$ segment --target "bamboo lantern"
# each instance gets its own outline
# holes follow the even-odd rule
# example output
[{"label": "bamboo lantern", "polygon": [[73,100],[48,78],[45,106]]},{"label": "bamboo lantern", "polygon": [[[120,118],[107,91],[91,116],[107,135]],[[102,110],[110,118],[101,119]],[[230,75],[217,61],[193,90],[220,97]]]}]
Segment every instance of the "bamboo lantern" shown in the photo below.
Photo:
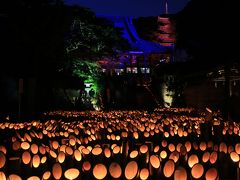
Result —
[{"label": "bamboo lantern", "polygon": [[32,176],[27,179],[28,180],[40,180],[40,178],[36,176]]},{"label": "bamboo lantern", "polygon": [[125,172],[124,172],[126,179],[130,180],[134,179],[137,175],[138,171],[138,165],[135,161],[132,161],[128,162],[128,163],[125,168]]},{"label": "bamboo lantern", "polygon": [[160,166],[160,162],[159,158],[155,155],[151,155],[150,159],[150,163],[153,168],[158,169]]},{"label": "bamboo lantern", "polygon": [[80,173],[78,169],[74,168],[69,168],[71,169],[66,170],[64,174],[64,177],[69,180],[72,180],[78,178],[78,177]]},{"label": "bamboo lantern", "polygon": [[6,162],[6,157],[5,156],[1,151],[0,154],[0,169],[4,167]]},{"label": "bamboo lantern", "polygon": [[235,146],[235,151],[238,153],[236,154],[240,154],[240,143],[237,143]]},{"label": "bamboo lantern", "polygon": [[130,154],[130,158],[133,159],[137,157],[138,155],[138,151],[137,150],[133,150]]},{"label": "bamboo lantern", "polygon": [[74,153],[72,148],[69,146],[67,146],[66,149],[66,154],[71,156],[72,154],[73,156],[73,152]]},{"label": "bamboo lantern", "polygon": [[59,143],[57,141],[53,141],[52,144],[53,149],[57,150],[59,146]]},{"label": "bamboo lantern", "polygon": [[207,147],[206,143],[205,142],[201,142],[199,146],[201,151],[205,151]]},{"label": "bamboo lantern", "polygon": [[187,174],[186,170],[182,167],[179,167],[175,170],[174,175],[174,180],[187,180]]},{"label": "bamboo lantern", "polygon": [[6,177],[5,173],[1,171],[0,172],[0,180],[7,180]]},{"label": "bamboo lantern", "polygon": [[34,168],[38,168],[40,164],[40,159],[39,155],[34,155],[32,160],[32,164]]},{"label": "bamboo lantern", "polygon": [[227,151],[227,145],[225,143],[221,142],[219,147],[219,151],[222,152],[224,152],[226,155]]},{"label": "bamboo lantern", "polygon": [[190,152],[191,148],[191,142],[187,141],[185,144],[185,145],[187,152]]},{"label": "bamboo lantern", "polygon": [[198,150],[198,148],[199,148],[197,143],[195,142],[192,143],[193,145],[194,150]]},{"label": "bamboo lantern", "polygon": [[169,157],[169,159],[172,159],[176,164],[179,159],[179,153],[176,151],[175,151],[171,153]]},{"label": "bamboo lantern", "polygon": [[143,180],[147,180],[149,177],[149,170],[147,168],[143,168],[142,170],[141,168],[140,175],[140,179]]},{"label": "bamboo lantern", "polygon": [[66,153],[66,145],[64,144],[65,145],[61,145],[59,151],[61,151],[65,153]]},{"label": "bamboo lantern", "polygon": [[56,159],[57,158],[57,154],[52,150],[50,150],[49,153],[52,158]]},{"label": "bamboo lantern", "polygon": [[19,141],[14,141],[16,142],[13,142],[12,148],[14,151],[18,151],[21,147],[21,145]]},{"label": "bamboo lantern", "polygon": [[59,163],[63,163],[65,160],[65,153],[61,151],[60,151],[57,157],[57,159]]},{"label": "bamboo lantern", "polygon": [[[9,180],[21,180],[23,179],[19,176],[15,174],[11,174],[9,177]],[[0,178],[1,180],[1,176]]]},{"label": "bamboo lantern", "polygon": [[98,147],[96,147],[91,150],[93,151],[91,151],[93,155],[97,156],[101,154],[102,152],[102,148]]},{"label": "bamboo lantern", "polygon": [[34,154],[37,154],[38,152],[38,146],[36,144],[32,144],[30,150],[31,148],[31,152]]},{"label": "bamboo lantern", "polygon": [[76,160],[77,161],[81,161],[82,157],[82,156],[79,150],[76,149],[74,152],[74,156]]},{"label": "bamboo lantern", "polygon": [[174,143],[173,145],[172,143],[168,145],[168,148],[170,152],[171,152],[175,151],[175,148]]},{"label": "bamboo lantern", "polygon": [[101,164],[96,164],[93,169],[93,174],[96,179],[100,180],[105,178],[107,174],[107,170],[106,166],[100,163]]},{"label": "bamboo lantern", "polygon": [[228,152],[229,154],[234,151],[234,147],[232,146],[228,146]]},{"label": "bamboo lantern", "polygon": [[163,169],[163,173],[165,177],[170,178],[173,174],[175,170],[175,165],[174,161],[170,159],[171,160],[168,160],[165,164]]},{"label": "bamboo lantern", "polygon": [[24,135],[24,139],[28,141],[28,142],[32,142],[32,140],[30,136],[26,133]]},{"label": "bamboo lantern", "polygon": [[177,152],[181,153],[180,152],[180,150],[183,145],[180,143],[178,143],[176,147]]},{"label": "bamboo lantern", "polygon": [[121,148],[119,146],[115,146],[113,149],[113,154],[115,154],[115,155],[120,153]]},{"label": "bamboo lantern", "polygon": [[27,142],[22,142],[21,144],[21,148],[24,150],[28,150],[30,148],[30,144]]},{"label": "bamboo lantern", "polygon": [[60,164],[59,163],[55,163],[52,168],[52,173],[54,178],[58,180],[62,177],[62,168]]},{"label": "bamboo lantern", "polygon": [[162,147],[167,147],[168,144],[166,140],[163,140],[161,143]]},{"label": "bamboo lantern", "polygon": [[91,168],[91,165],[89,161],[85,161],[84,163],[83,161],[82,167],[82,171],[85,172],[89,172]]},{"label": "bamboo lantern", "polygon": [[72,138],[69,140],[69,144],[72,146],[75,146],[76,144],[76,140]]},{"label": "bamboo lantern", "polygon": [[122,174],[122,170],[120,165],[118,163],[114,162],[112,162],[109,167],[109,172],[111,176],[112,177],[116,179],[120,178]]},{"label": "bamboo lantern", "polygon": [[210,158],[210,163],[212,164],[216,163],[218,156],[217,152],[215,151],[211,153]]},{"label": "bamboo lantern", "polygon": [[208,170],[205,175],[205,179],[208,180],[217,180],[218,178],[218,172],[215,168],[212,168],[208,169]]},{"label": "bamboo lantern", "polygon": [[154,149],[154,153],[158,153],[160,149],[160,147],[159,146],[155,146]]},{"label": "bamboo lantern", "polygon": [[198,163],[196,164],[192,167],[191,172],[192,177],[196,179],[200,179],[203,175],[204,173],[204,169],[202,165]]},{"label": "bamboo lantern", "polygon": [[51,172],[49,171],[47,171],[43,174],[42,179],[45,180],[49,180],[51,176]]},{"label": "bamboo lantern", "polygon": [[165,159],[167,156],[167,152],[164,150],[160,152],[160,155],[161,159]]},{"label": "bamboo lantern", "polygon": [[204,152],[203,156],[202,157],[202,161],[205,163],[209,161],[210,157],[210,153],[208,152]]},{"label": "bamboo lantern", "polygon": [[31,156],[29,152],[27,151],[25,151],[22,155],[22,162],[25,164],[29,164],[31,160]]},{"label": "bamboo lantern", "polygon": [[39,149],[40,154],[45,155],[46,153],[46,149],[42,146],[40,146]]},{"label": "bamboo lantern", "polygon": [[188,162],[188,164],[191,169],[195,164],[197,164],[199,161],[198,156],[194,154],[193,154],[189,157]]},{"label": "bamboo lantern", "polygon": [[239,160],[239,155],[235,152],[234,151],[230,153],[230,156],[233,162],[238,162]]},{"label": "bamboo lantern", "polygon": [[47,157],[45,156],[44,155],[41,159],[41,164],[43,164],[47,161]]},{"label": "bamboo lantern", "polygon": [[107,146],[104,150],[104,154],[106,158],[110,158],[111,156],[111,152],[109,148]]}]

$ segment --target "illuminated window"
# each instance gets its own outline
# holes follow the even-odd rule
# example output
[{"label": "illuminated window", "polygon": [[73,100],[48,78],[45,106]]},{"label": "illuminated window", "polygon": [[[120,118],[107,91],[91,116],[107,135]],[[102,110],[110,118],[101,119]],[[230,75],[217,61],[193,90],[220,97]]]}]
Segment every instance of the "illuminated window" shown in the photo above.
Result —
[{"label": "illuminated window", "polygon": [[127,67],[126,70],[127,73],[131,73],[132,72],[130,67]]},{"label": "illuminated window", "polygon": [[133,67],[132,69],[132,73],[138,73],[137,67]]},{"label": "illuminated window", "polygon": [[118,75],[122,74],[124,71],[123,69],[115,69],[115,73]]},{"label": "illuminated window", "polygon": [[150,72],[150,68],[141,68],[141,74],[142,72],[144,75],[145,71],[148,75]]}]

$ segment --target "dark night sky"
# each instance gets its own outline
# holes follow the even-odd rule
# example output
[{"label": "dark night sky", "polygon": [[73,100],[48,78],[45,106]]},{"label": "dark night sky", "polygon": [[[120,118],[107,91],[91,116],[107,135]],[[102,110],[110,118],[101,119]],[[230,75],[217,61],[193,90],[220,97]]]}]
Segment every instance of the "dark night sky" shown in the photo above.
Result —
[{"label": "dark night sky", "polygon": [[[164,8],[165,8],[164,4],[165,0],[65,0],[66,4],[74,5],[75,4],[85,7],[87,7],[94,11],[96,14],[107,15],[121,15],[137,17],[146,16],[156,16],[164,13]],[[168,0],[169,8],[169,13],[174,14],[178,12],[184,8],[189,0]]]}]

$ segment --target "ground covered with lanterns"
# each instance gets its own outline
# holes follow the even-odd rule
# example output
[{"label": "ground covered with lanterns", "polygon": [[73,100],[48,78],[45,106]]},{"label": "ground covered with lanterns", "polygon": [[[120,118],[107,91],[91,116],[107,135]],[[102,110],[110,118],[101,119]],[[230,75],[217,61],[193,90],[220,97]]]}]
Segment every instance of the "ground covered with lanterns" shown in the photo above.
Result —
[{"label": "ground covered with lanterns", "polygon": [[23,179],[31,180],[46,179],[80,179],[84,180],[101,179],[172,179],[176,180],[199,179],[213,180],[218,179],[231,180],[239,178],[240,133],[238,123],[226,121],[217,113],[212,113],[210,119],[206,114],[198,112],[190,108],[176,109],[156,109],[150,113],[146,111],[115,111],[105,112],[93,111],[79,112],[61,111],[47,112],[40,119],[29,122],[13,122],[10,120],[0,120],[0,179],[20,180]]}]

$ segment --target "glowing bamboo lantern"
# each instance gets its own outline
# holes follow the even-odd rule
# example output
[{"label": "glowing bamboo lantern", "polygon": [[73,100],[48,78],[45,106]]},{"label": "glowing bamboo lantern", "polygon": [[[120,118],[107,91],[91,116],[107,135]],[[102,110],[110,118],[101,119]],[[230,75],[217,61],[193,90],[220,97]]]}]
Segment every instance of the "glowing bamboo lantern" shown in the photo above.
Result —
[{"label": "glowing bamboo lantern", "polygon": [[168,160],[165,164],[163,169],[163,173],[165,177],[170,178],[173,174],[175,170],[175,165],[174,161],[170,159],[171,160]]},{"label": "glowing bamboo lantern", "polygon": [[191,148],[191,142],[187,141],[185,144],[185,145],[187,152],[190,152]]},{"label": "glowing bamboo lantern", "polygon": [[137,157],[138,155],[138,151],[137,150],[133,150],[130,154],[131,155],[129,155],[131,159],[133,159]]},{"label": "glowing bamboo lantern", "polygon": [[193,178],[198,179],[202,177],[204,173],[204,169],[202,165],[198,163],[194,165],[191,170],[191,174]]},{"label": "glowing bamboo lantern", "polygon": [[57,159],[59,163],[63,163],[65,160],[65,153],[61,151],[60,151],[57,157]]},{"label": "glowing bamboo lantern", "polygon": [[234,147],[232,146],[228,146],[228,152],[229,154],[234,151]]},{"label": "glowing bamboo lantern", "polygon": [[120,165],[118,163],[114,162],[112,162],[109,167],[109,172],[111,176],[112,177],[116,179],[120,178],[122,174],[122,170]]},{"label": "glowing bamboo lantern", "polygon": [[49,153],[52,158],[56,159],[57,158],[57,154],[52,150],[50,150]]},{"label": "glowing bamboo lantern", "polygon": [[209,159],[211,164],[212,164],[216,163],[218,156],[217,151],[216,153],[215,151],[211,153],[210,158],[211,159]]},{"label": "glowing bamboo lantern", "polygon": [[64,144],[65,145],[61,145],[59,151],[61,151],[65,153],[66,153],[66,145]]},{"label": "glowing bamboo lantern", "polygon": [[76,144],[76,140],[72,138],[69,140],[69,144],[72,146],[75,146]]},{"label": "glowing bamboo lantern", "polygon": [[34,154],[37,154],[38,152],[38,146],[36,144],[32,144],[30,150],[31,148],[31,152]]},{"label": "glowing bamboo lantern", "polygon": [[93,155],[97,156],[101,154],[102,152],[102,148],[98,147],[96,147],[91,150],[93,151],[91,151]]},{"label": "glowing bamboo lantern", "polygon": [[198,150],[198,148],[199,148],[197,143],[195,142],[192,143],[194,150]]},{"label": "glowing bamboo lantern", "polygon": [[167,156],[167,152],[164,150],[160,152],[160,155],[161,159],[165,159]]},{"label": "glowing bamboo lantern", "polygon": [[54,178],[56,179],[60,179],[62,176],[62,168],[60,164],[59,163],[55,163],[52,168],[52,173]]},{"label": "glowing bamboo lantern", "polygon": [[119,154],[121,149],[120,146],[115,146],[113,149],[113,154]]},{"label": "glowing bamboo lantern", "polygon": [[175,147],[174,144],[170,143],[168,146],[169,151],[171,152],[175,151]]},{"label": "glowing bamboo lantern", "polygon": [[24,150],[28,150],[30,148],[30,144],[27,142],[22,142],[21,144],[21,148]]},{"label": "glowing bamboo lantern", "polygon": [[176,164],[179,159],[179,153],[176,151],[175,151],[171,153],[169,157],[169,159],[172,159]]},{"label": "glowing bamboo lantern", "polygon": [[205,179],[208,180],[217,180],[218,178],[218,172],[215,168],[212,168],[208,169],[208,170],[205,175]]},{"label": "glowing bamboo lantern", "polygon": [[41,159],[41,164],[42,164],[46,163],[47,159],[46,155],[45,157],[44,155]]},{"label": "glowing bamboo lantern", "polygon": [[219,151],[222,152],[227,153],[227,145],[226,144],[222,142],[221,144],[220,142]]},{"label": "glowing bamboo lantern", "polygon": [[34,168],[38,168],[40,164],[40,159],[39,155],[34,155],[32,160],[32,164]]},{"label": "glowing bamboo lantern", "polygon": [[6,177],[5,173],[1,171],[0,172],[0,180],[7,180]]},{"label": "glowing bamboo lantern", "polygon": [[207,146],[207,148],[212,148],[213,146],[213,142],[212,141],[208,141]]},{"label": "glowing bamboo lantern", "polygon": [[[11,180],[21,180],[23,179],[19,176],[15,174],[11,174],[8,179]],[[0,178],[1,180],[1,176]]]},{"label": "glowing bamboo lantern", "polygon": [[239,160],[239,156],[236,152],[232,151],[230,154],[230,156],[233,162],[238,162]]},{"label": "glowing bamboo lantern", "polygon": [[143,180],[147,180],[149,177],[149,170],[147,168],[143,168],[142,170],[141,168],[140,175],[140,179]]},{"label": "glowing bamboo lantern", "polygon": [[42,179],[45,180],[49,180],[51,176],[51,172],[49,171],[47,171],[43,174]]},{"label": "glowing bamboo lantern", "polygon": [[18,151],[21,147],[21,145],[19,141],[15,141],[12,146],[12,148],[14,151]]},{"label": "glowing bamboo lantern", "polygon": [[159,146],[155,146],[154,149],[154,153],[158,153],[160,149],[160,147]]},{"label": "glowing bamboo lantern", "polygon": [[180,152],[182,146],[184,146],[180,143],[178,143],[176,147],[177,152],[181,153]]},{"label": "glowing bamboo lantern", "polygon": [[135,178],[138,172],[138,165],[135,161],[132,161],[128,162],[128,163],[125,168],[125,172],[124,172],[126,179],[130,180]]},{"label": "glowing bamboo lantern", "polygon": [[58,141],[53,141],[52,144],[53,149],[57,150],[59,146],[59,145]]},{"label": "glowing bamboo lantern", "polygon": [[64,172],[64,177],[69,180],[72,180],[78,178],[78,177],[80,174],[79,170],[75,168],[71,168],[67,170]]},{"label": "glowing bamboo lantern", "polygon": [[236,154],[240,154],[240,143],[237,143],[235,146],[235,151],[238,153]]},{"label": "glowing bamboo lantern", "polygon": [[82,167],[82,171],[85,172],[89,172],[91,168],[91,165],[89,161],[85,161],[84,163],[83,161]]},{"label": "glowing bamboo lantern", "polygon": [[40,178],[36,176],[32,176],[27,179],[28,180],[40,180]]},{"label": "glowing bamboo lantern", "polygon": [[150,159],[150,163],[153,168],[158,169],[160,166],[160,162],[159,158],[155,155],[151,155]]},{"label": "glowing bamboo lantern", "polygon": [[134,131],[136,132],[133,132],[133,137],[137,140],[139,137],[138,132]]},{"label": "glowing bamboo lantern", "polygon": [[70,155],[70,156],[74,154],[72,153],[74,153],[72,148],[69,146],[67,146],[66,149],[66,155]]},{"label": "glowing bamboo lantern", "polygon": [[74,157],[76,161],[81,161],[82,157],[82,156],[79,150],[76,149],[74,152]]},{"label": "glowing bamboo lantern", "polygon": [[183,130],[181,126],[178,130],[178,136],[181,137],[183,136]]},{"label": "glowing bamboo lantern", "polygon": [[104,154],[106,158],[110,158],[111,156],[111,150],[107,147],[105,148],[104,149]]},{"label": "glowing bamboo lantern", "polygon": [[206,143],[205,142],[201,142],[199,146],[201,151],[205,151],[207,147]]},{"label": "glowing bamboo lantern", "polygon": [[188,158],[188,164],[191,169],[195,164],[199,163],[199,160],[197,155],[193,154]]},{"label": "glowing bamboo lantern", "polygon": [[27,139],[28,142],[32,142],[32,138],[26,133],[25,132],[24,137],[25,142]]},{"label": "glowing bamboo lantern", "polygon": [[0,169],[4,167],[6,162],[6,158],[4,154],[5,153],[0,152]]},{"label": "glowing bamboo lantern", "polygon": [[210,153],[208,152],[204,152],[203,156],[202,157],[202,161],[205,163],[209,161],[210,157]]},{"label": "glowing bamboo lantern", "polygon": [[162,147],[167,147],[168,144],[166,140],[163,140],[161,143]]},{"label": "glowing bamboo lantern", "polygon": [[96,164],[93,169],[93,174],[96,179],[100,180],[105,178],[107,174],[107,170],[106,166],[100,163],[101,164]]},{"label": "glowing bamboo lantern", "polygon": [[46,150],[43,146],[39,146],[39,150],[40,154],[45,155],[46,154]]},{"label": "glowing bamboo lantern", "polygon": [[22,155],[22,162],[25,164],[29,164],[31,160],[31,156],[29,152],[27,151],[25,151]]},{"label": "glowing bamboo lantern", "polygon": [[187,174],[186,170],[182,167],[179,167],[175,170],[174,175],[174,180],[187,180]]}]

